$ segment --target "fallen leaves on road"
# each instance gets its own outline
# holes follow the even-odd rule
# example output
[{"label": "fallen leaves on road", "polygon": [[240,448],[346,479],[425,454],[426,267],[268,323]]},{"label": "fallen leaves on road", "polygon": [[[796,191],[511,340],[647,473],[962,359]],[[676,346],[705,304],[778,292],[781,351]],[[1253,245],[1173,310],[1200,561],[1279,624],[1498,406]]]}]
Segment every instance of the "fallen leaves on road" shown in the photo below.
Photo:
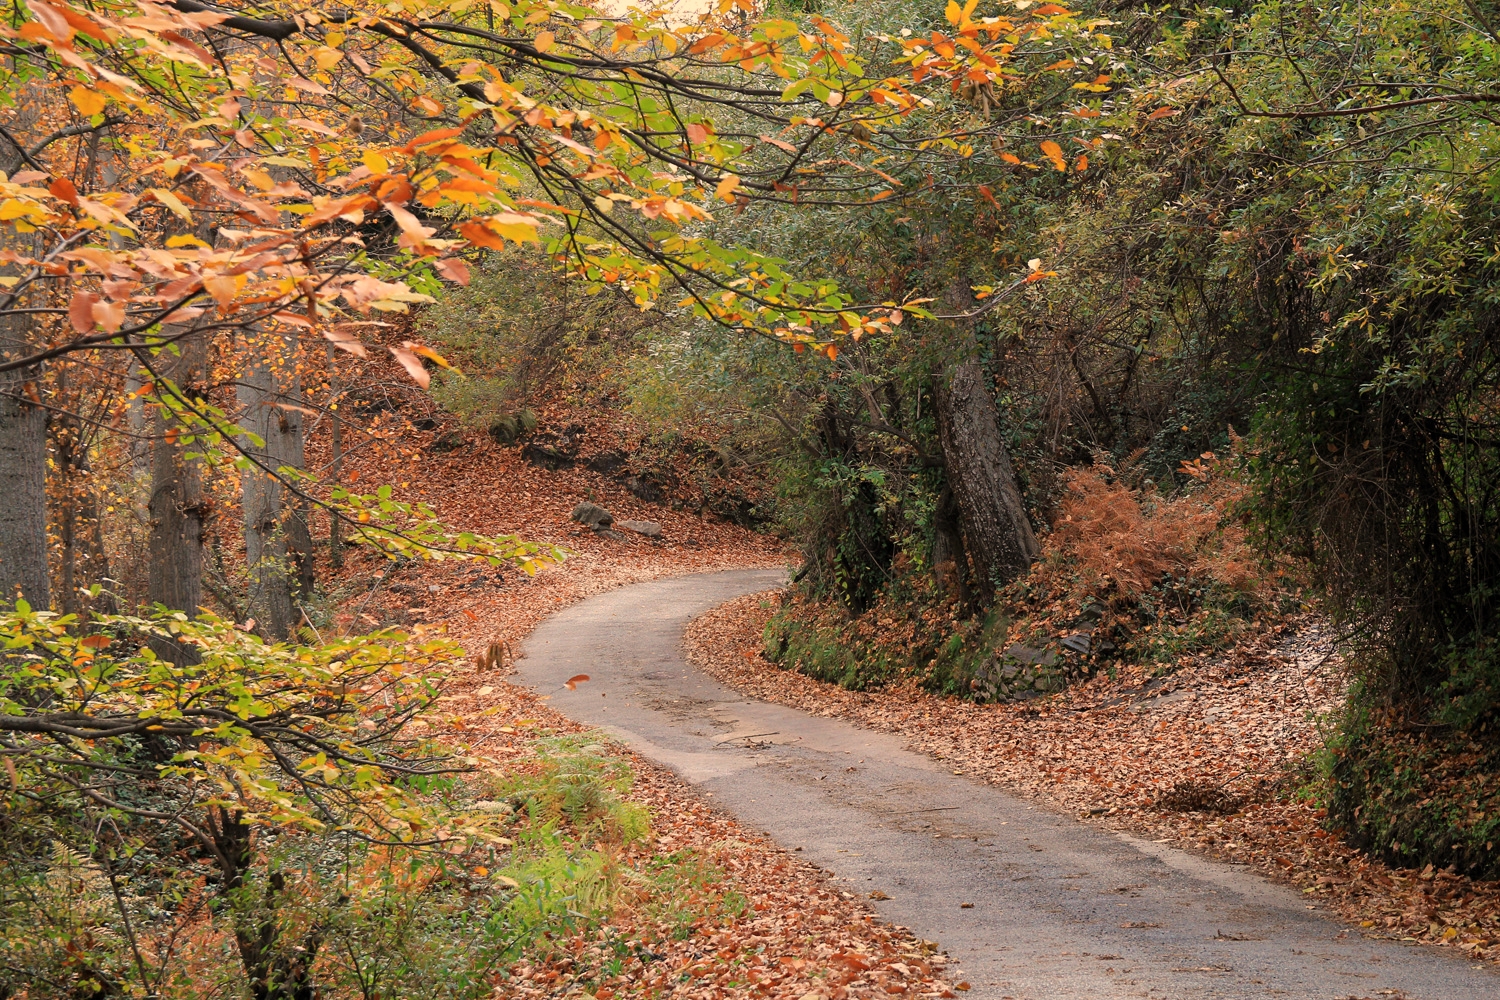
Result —
[{"label": "fallen leaves on road", "polygon": [[1320,825],[1324,814],[1297,794],[1298,768],[1322,747],[1318,720],[1339,704],[1344,687],[1340,668],[1312,617],[1297,618],[1242,644],[1221,657],[1194,660],[1166,677],[1154,677],[1146,667],[1123,666],[1114,678],[1100,675],[1054,696],[1019,703],[983,705],[932,695],[910,682],[871,692],[856,692],[775,667],[760,655],[761,632],[776,608],[777,593],[743,596],[694,620],[685,637],[691,661],[745,694],[904,736],[911,749],[960,765],[967,774],[1152,839],[1253,868],[1299,888],[1311,904],[1327,907],[1373,936],[1446,945],[1500,963],[1500,883],[1479,882],[1444,871],[1393,869],[1343,843]]}]

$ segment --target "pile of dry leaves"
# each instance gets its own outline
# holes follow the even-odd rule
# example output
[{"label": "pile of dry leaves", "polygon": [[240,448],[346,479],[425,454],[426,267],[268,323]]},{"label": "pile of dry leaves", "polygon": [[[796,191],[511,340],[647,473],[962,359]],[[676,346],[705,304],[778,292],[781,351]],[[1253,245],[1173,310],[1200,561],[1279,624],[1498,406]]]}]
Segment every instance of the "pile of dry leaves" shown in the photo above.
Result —
[{"label": "pile of dry leaves", "polygon": [[1339,705],[1343,691],[1342,666],[1313,618],[1293,619],[1217,657],[1188,659],[1172,674],[1154,678],[1152,668],[1121,666],[1114,677],[1102,674],[1056,695],[1022,703],[986,705],[930,695],[912,683],[871,692],[854,692],[776,667],[761,656],[761,633],[779,601],[775,592],[741,598],[695,620],[686,639],[691,660],[734,688],[755,696],[906,737],[911,748],[948,761],[972,776],[1163,842],[1254,867],[1298,887],[1313,902],[1327,906],[1372,934],[1459,947],[1478,957],[1500,962],[1500,886],[1439,871],[1395,870],[1354,850],[1321,827],[1322,812],[1297,794],[1298,767],[1322,747],[1318,720]]}]

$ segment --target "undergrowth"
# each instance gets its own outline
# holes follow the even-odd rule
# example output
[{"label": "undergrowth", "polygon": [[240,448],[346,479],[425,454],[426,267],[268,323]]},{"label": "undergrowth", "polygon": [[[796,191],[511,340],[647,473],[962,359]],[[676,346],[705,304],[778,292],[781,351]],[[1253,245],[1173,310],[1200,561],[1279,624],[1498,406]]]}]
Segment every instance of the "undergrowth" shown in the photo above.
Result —
[{"label": "undergrowth", "polygon": [[963,607],[918,560],[896,558],[890,581],[869,609],[860,614],[834,603],[796,595],[770,620],[763,635],[766,656],[777,664],[857,691],[909,679],[932,691],[983,700],[1031,697],[1121,663],[1147,663],[1169,672],[1182,658],[1226,649],[1247,633],[1256,617],[1285,599],[1279,576],[1251,551],[1240,510],[1246,491],[1225,462],[1207,454],[1181,469],[1188,484],[1169,495],[1150,485],[1131,487],[1129,477],[1104,464],[1070,470],[1051,531],[1044,536],[1042,556],[1027,575],[997,593],[986,611]]},{"label": "undergrowth", "polygon": [[1436,866],[1481,879],[1500,879],[1500,745],[1451,730],[1404,732],[1373,719],[1356,695],[1329,744],[1321,787],[1327,799],[1329,827],[1341,831],[1350,843],[1398,867]]},{"label": "undergrowth", "polygon": [[[519,968],[598,955],[602,977],[621,956],[653,962],[652,942],[689,935],[745,913],[747,904],[710,860],[687,848],[657,855],[651,844],[651,818],[646,807],[627,798],[634,780],[628,764],[594,736],[542,736],[507,768],[434,780],[422,791],[452,808],[492,815],[498,836],[430,850],[374,844],[338,834],[286,833],[268,835],[257,866],[238,890],[215,894],[210,874],[190,862],[160,869],[164,881],[114,880],[90,853],[57,841],[42,851],[32,874],[8,865],[0,886],[6,968],[31,984],[29,995],[135,996],[130,979],[121,973],[135,950],[160,967],[152,997],[247,997],[234,926],[268,926],[311,962],[318,996],[330,998],[417,997],[456,1000],[489,996]],[[116,893],[155,894],[155,925],[117,925]],[[39,898],[54,904],[39,913]],[[0,996],[10,981],[0,976]]]}]

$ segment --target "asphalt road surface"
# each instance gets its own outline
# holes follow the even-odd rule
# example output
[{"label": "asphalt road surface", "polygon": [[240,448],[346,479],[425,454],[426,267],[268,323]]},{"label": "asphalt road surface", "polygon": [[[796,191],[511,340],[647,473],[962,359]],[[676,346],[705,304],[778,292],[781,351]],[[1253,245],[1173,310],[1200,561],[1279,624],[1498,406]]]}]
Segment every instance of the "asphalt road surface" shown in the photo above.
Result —
[{"label": "asphalt road surface", "polygon": [[[622,588],[564,609],[533,632],[518,665],[519,681],[551,696],[551,705],[581,723],[599,726],[702,789],[720,807],[837,876],[847,891],[864,896],[877,889],[891,898],[873,903],[883,917],[937,943],[950,955],[950,978],[971,981],[975,1000],[1089,998],[1411,997],[1432,1000],[1500,999],[1500,975],[1447,952],[1371,939],[1323,917],[1292,890],[1265,881],[1243,867],[1210,862],[1159,844],[1099,829],[958,774],[941,762],[904,749],[900,738],[742,697],[686,663],[682,633],[689,619],[737,596],[775,586],[785,579],[778,571],[735,571],[675,578]],[[563,682],[580,672],[592,679],[569,692]]]}]

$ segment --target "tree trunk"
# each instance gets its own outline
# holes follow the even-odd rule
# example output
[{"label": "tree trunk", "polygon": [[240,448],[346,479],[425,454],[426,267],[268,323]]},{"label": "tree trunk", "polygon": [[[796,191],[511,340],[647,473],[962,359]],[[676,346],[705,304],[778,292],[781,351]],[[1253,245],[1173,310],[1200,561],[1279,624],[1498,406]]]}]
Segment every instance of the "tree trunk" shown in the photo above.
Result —
[{"label": "tree trunk", "polygon": [[263,633],[274,640],[289,638],[298,621],[297,599],[311,588],[313,551],[305,511],[293,495],[289,503],[285,487],[273,473],[282,467],[303,468],[305,463],[302,413],[300,409],[300,381],[295,374],[295,340],[266,336],[246,346],[257,358],[240,382],[239,399],[245,410],[240,425],[262,439],[260,447],[247,440],[241,446],[256,463],[242,477],[246,562],[250,577],[250,611]]},{"label": "tree trunk", "polygon": [[[23,369],[0,374],[0,480],[5,483],[6,497],[0,505],[0,603],[8,603],[22,596],[35,610],[48,610],[50,603],[47,527],[46,466],[47,462],[47,418],[36,391],[32,382],[41,372]],[[35,347],[36,331],[29,315],[0,312],[0,360],[21,356]],[[10,308],[22,308],[29,304],[30,296],[24,296]],[[7,230],[6,242],[24,239]],[[5,268],[0,273],[15,275],[14,269]],[[0,302],[6,291],[0,288]]]},{"label": "tree trunk", "polygon": [[[338,411],[341,392],[337,371],[337,359],[334,345],[330,341],[326,347],[329,378],[329,407],[331,438],[331,482],[336,487],[340,485],[343,458],[341,417]],[[336,569],[341,568],[343,564],[342,524],[337,514],[329,510],[329,544],[331,565]]]},{"label": "tree trunk", "polygon": [[[6,502],[0,504],[0,605],[22,597],[36,610],[46,610],[50,604],[47,529],[46,464],[47,459],[46,412],[28,401],[27,374],[24,370],[0,375],[0,477],[6,485]],[[0,318],[0,347],[26,346],[25,334],[17,335],[18,326],[23,332],[30,323],[12,318]]]},{"label": "tree trunk", "polygon": [[[207,507],[202,489],[200,460],[187,459],[169,420],[159,410],[151,421],[151,489],[148,504],[149,547],[148,562],[148,600],[195,616],[202,605],[203,546],[204,524]],[[189,398],[202,398],[208,349],[202,335],[180,339],[180,354],[174,365],[162,372]],[[192,660],[192,651],[163,638],[153,645],[159,655],[181,664]]]},{"label": "tree trunk", "polygon": [[[977,356],[978,348],[971,328],[964,320],[953,324],[959,349],[956,360],[934,387],[935,414],[943,455],[946,478],[957,505],[963,541],[977,579],[979,600],[986,604],[994,586],[1003,585],[1026,571],[1041,551],[1028,517],[1001,432],[999,414]],[[968,299],[966,287],[960,286],[943,297],[950,312],[961,312]]]},{"label": "tree trunk", "polygon": [[934,514],[934,535],[932,557],[932,567],[937,584],[948,596],[957,600],[961,606],[967,607],[974,602],[968,584],[969,568],[959,521],[960,515],[951,487],[945,484]]}]

